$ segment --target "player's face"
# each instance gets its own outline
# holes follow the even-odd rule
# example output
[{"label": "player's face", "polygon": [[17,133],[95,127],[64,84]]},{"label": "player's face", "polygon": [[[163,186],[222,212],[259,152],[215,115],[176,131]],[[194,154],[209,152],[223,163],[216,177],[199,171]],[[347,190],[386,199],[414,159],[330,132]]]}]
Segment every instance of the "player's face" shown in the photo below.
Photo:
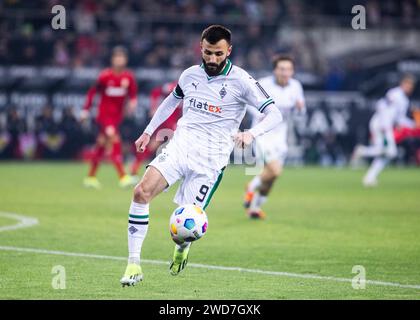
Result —
[{"label": "player's face", "polygon": [[278,83],[282,85],[285,85],[293,75],[294,73],[294,67],[292,61],[282,60],[277,63],[276,67],[273,72],[275,76]]},{"label": "player's face", "polygon": [[127,57],[125,54],[121,53],[116,53],[112,56],[111,63],[113,68],[121,69],[126,67],[127,63]]},{"label": "player's face", "polygon": [[405,93],[407,96],[411,95],[414,90],[415,84],[415,82],[411,79],[406,79],[402,81],[401,85],[402,89]]},{"label": "player's face", "polygon": [[226,62],[226,59],[230,56],[232,48],[227,41],[223,39],[219,41],[215,44],[211,44],[204,38],[201,44],[202,57],[204,65],[206,71],[209,76],[215,76],[221,72]]}]

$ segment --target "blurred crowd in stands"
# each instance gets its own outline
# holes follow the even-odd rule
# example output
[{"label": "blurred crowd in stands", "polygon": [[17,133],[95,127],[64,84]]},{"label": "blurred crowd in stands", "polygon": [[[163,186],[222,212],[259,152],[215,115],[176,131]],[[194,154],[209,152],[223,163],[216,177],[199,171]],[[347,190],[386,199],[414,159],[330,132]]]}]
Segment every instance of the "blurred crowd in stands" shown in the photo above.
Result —
[{"label": "blurred crowd in stands", "polygon": [[[25,116],[18,109],[13,107],[7,108],[7,112],[0,112],[0,159],[83,159],[89,157],[90,146],[94,144],[98,129],[94,120],[92,119],[82,123],[73,108],[69,107],[62,110],[59,113],[55,112],[51,106],[47,105],[42,110],[40,114],[33,118]],[[123,147],[128,153],[132,150],[132,143],[137,137],[136,135],[144,129],[145,121],[139,121],[134,118],[126,118],[123,122],[120,128],[122,137],[125,143]]]},{"label": "blurred crowd in stands", "polygon": [[[317,46],[305,37],[287,43],[277,33],[279,26],[318,23],[344,22],[349,25],[352,16],[350,11],[355,1],[347,0],[335,1],[321,0],[317,1],[305,0],[158,0],[105,0],[101,1],[85,0],[45,0],[35,1],[13,0],[2,0],[0,4],[0,64],[50,65],[75,67],[80,66],[100,66],[107,62],[110,48],[116,44],[124,44],[130,49],[130,66],[165,67],[176,67],[183,68],[199,61],[200,53],[197,36],[204,26],[214,22],[225,23],[231,27],[234,32],[234,58],[237,65],[253,70],[270,67],[268,62],[275,52],[288,52],[296,56],[297,70],[318,71],[323,70],[325,62],[317,54]],[[418,19],[420,12],[420,0],[362,0],[357,3],[365,6],[370,29],[376,26],[386,26],[397,18],[399,26],[412,26]],[[66,8],[67,30],[53,30],[50,25],[52,16],[51,7],[56,4],[62,5]]]},{"label": "blurred crowd in stands", "polygon": [[[342,90],[343,72],[342,65],[328,61],[318,52],[319,46],[311,37],[290,37],[284,39],[279,27],[307,26],[323,24],[350,25],[351,9],[355,2],[351,0],[332,1],[328,0],[182,0],[40,0],[36,1],[18,0],[1,0],[0,5],[0,67],[32,65],[38,67],[49,66],[64,67],[74,70],[79,67],[92,67],[103,68],[109,64],[110,49],[116,45],[124,44],[129,52],[129,67],[142,68],[182,69],[200,61],[201,57],[198,36],[205,27],[215,22],[228,25],[233,31],[233,62],[249,70],[271,70],[270,60],[275,53],[286,52],[294,56],[296,61],[296,71],[324,76],[324,90]],[[78,105],[56,111],[52,106],[45,106],[42,111],[29,116],[10,102],[0,113],[0,158],[84,158],[84,151],[95,141],[95,123],[80,123],[77,119]],[[361,0],[357,3],[365,6],[369,28],[394,28],[419,27],[420,0]],[[367,139],[367,132],[364,137],[354,137],[361,132],[355,129],[355,136],[345,136],[332,130],[328,130],[309,139],[297,141],[296,145],[304,145],[306,159],[316,163],[329,162],[343,163],[356,140]],[[147,117],[140,119],[126,119],[121,127],[127,155],[130,151],[132,142],[144,127]],[[66,10],[66,30],[52,30],[51,25],[51,8],[55,5],[63,5]],[[362,125],[367,131],[368,113]],[[9,94],[13,89],[7,83],[5,92]],[[140,92],[146,95],[145,86],[142,82]],[[360,83],[359,78],[352,76],[353,82]],[[349,86],[352,91],[356,87]]]}]

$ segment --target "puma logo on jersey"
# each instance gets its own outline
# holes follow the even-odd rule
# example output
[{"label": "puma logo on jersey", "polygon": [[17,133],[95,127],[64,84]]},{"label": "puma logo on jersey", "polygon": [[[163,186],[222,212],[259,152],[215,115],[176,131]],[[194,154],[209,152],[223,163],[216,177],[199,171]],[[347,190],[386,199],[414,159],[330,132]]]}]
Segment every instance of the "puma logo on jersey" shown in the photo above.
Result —
[{"label": "puma logo on jersey", "polygon": [[189,107],[193,107],[200,110],[204,110],[211,113],[222,113],[222,108],[219,106],[210,105],[206,102],[203,103],[194,98],[192,98],[188,100],[189,102]]}]

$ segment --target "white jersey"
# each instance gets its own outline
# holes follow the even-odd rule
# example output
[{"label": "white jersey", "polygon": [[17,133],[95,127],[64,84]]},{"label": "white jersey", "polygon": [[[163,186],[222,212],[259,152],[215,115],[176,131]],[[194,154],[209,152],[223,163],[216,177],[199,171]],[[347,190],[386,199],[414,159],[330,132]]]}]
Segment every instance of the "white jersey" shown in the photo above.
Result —
[{"label": "white jersey", "polygon": [[237,133],[241,122],[246,112],[246,105],[254,106],[258,111],[263,112],[266,107],[274,102],[260,84],[245,71],[227,60],[226,65],[219,76],[209,77],[202,66],[196,65],[185,70],[181,75],[177,86],[173,92],[174,96],[183,100],[184,115],[178,121],[176,130],[173,139],[187,154],[189,167],[199,172],[201,167],[220,169],[227,165],[234,146],[233,136]]},{"label": "white jersey", "polygon": [[[273,99],[277,108],[281,111],[284,120],[279,126],[287,126],[287,121],[296,105],[298,101],[305,103],[305,100],[301,83],[298,80],[291,78],[286,86],[282,86],[278,84],[274,76],[267,76],[259,80],[260,84],[266,89],[268,93]],[[263,117],[257,114],[252,110],[248,109],[253,117],[253,121],[252,125],[254,125],[260,121]]]},{"label": "white jersey", "polygon": [[409,106],[409,100],[407,96],[399,86],[387,91],[386,95],[377,102],[375,114],[373,116],[371,121],[375,122],[377,126],[383,129],[388,129],[392,127],[397,124],[403,126],[413,126],[413,121],[407,117],[407,113]]},{"label": "white jersey", "polygon": [[305,102],[302,85],[298,80],[291,78],[285,86],[282,86],[278,84],[274,76],[269,76],[263,78],[259,80],[260,84],[266,89],[268,93],[273,99],[277,107],[281,112],[284,118],[287,119],[290,115],[292,111],[295,107],[298,101]]},{"label": "white jersey", "polygon": [[[286,85],[282,86],[278,84],[274,76],[269,76],[258,80],[267,91],[274,101],[276,106],[286,120],[282,122],[271,131],[262,136],[257,138],[256,151],[257,157],[267,163],[276,160],[284,163],[288,152],[287,140],[288,130],[287,119],[290,115],[293,109],[299,101],[305,103],[302,86],[298,80],[290,79]],[[257,113],[251,108],[247,108],[253,117],[252,126],[254,126],[265,117]]]}]

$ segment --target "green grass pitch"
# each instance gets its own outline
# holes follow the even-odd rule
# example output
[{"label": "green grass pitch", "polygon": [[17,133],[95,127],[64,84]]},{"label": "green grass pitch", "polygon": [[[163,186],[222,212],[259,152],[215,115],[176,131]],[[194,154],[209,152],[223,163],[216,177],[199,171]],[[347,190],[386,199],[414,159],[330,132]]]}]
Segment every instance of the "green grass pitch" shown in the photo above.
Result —
[{"label": "green grass pitch", "polygon": [[[363,171],[346,169],[288,168],[276,185],[265,207],[268,216],[265,221],[251,221],[247,219],[241,205],[244,186],[249,177],[242,166],[228,166],[223,179],[208,208],[209,228],[206,236],[193,245],[190,255],[189,266],[177,277],[170,276],[166,263],[171,258],[173,246],[168,229],[168,219],[175,205],[172,201],[176,188],[162,194],[152,202],[149,233],[144,243],[142,259],[163,261],[161,264],[143,263],[145,281],[134,287],[122,288],[118,282],[125,269],[127,215],[132,191],[119,189],[113,167],[106,165],[100,168],[99,178],[103,185],[102,191],[87,190],[82,187],[82,180],[87,170],[84,164],[64,163],[0,163],[0,211],[14,213],[38,219],[39,224],[32,227],[2,231],[2,227],[16,224],[15,219],[0,214],[0,299],[420,299],[420,169],[388,168],[381,177],[379,188],[365,190],[360,183]],[[354,290],[350,281],[354,276],[352,269],[356,264],[365,267],[367,280],[391,283],[387,285],[367,282],[365,289]],[[66,289],[52,289],[53,276],[52,269],[56,264],[65,267]],[[194,264],[294,273],[295,275],[255,273],[233,270],[198,268]],[[27,248],[60,251],[57,255],[46,253],[5,250],[5,247]],[[101,255],[118,258],[104,258],[63,255],[67,252]],[[324,276],[320,278],[306,278],[302,275]],[[345,278],[349,281],[338,281],[337,278]],[[419,286],[411,288],[403,285]]]}]

